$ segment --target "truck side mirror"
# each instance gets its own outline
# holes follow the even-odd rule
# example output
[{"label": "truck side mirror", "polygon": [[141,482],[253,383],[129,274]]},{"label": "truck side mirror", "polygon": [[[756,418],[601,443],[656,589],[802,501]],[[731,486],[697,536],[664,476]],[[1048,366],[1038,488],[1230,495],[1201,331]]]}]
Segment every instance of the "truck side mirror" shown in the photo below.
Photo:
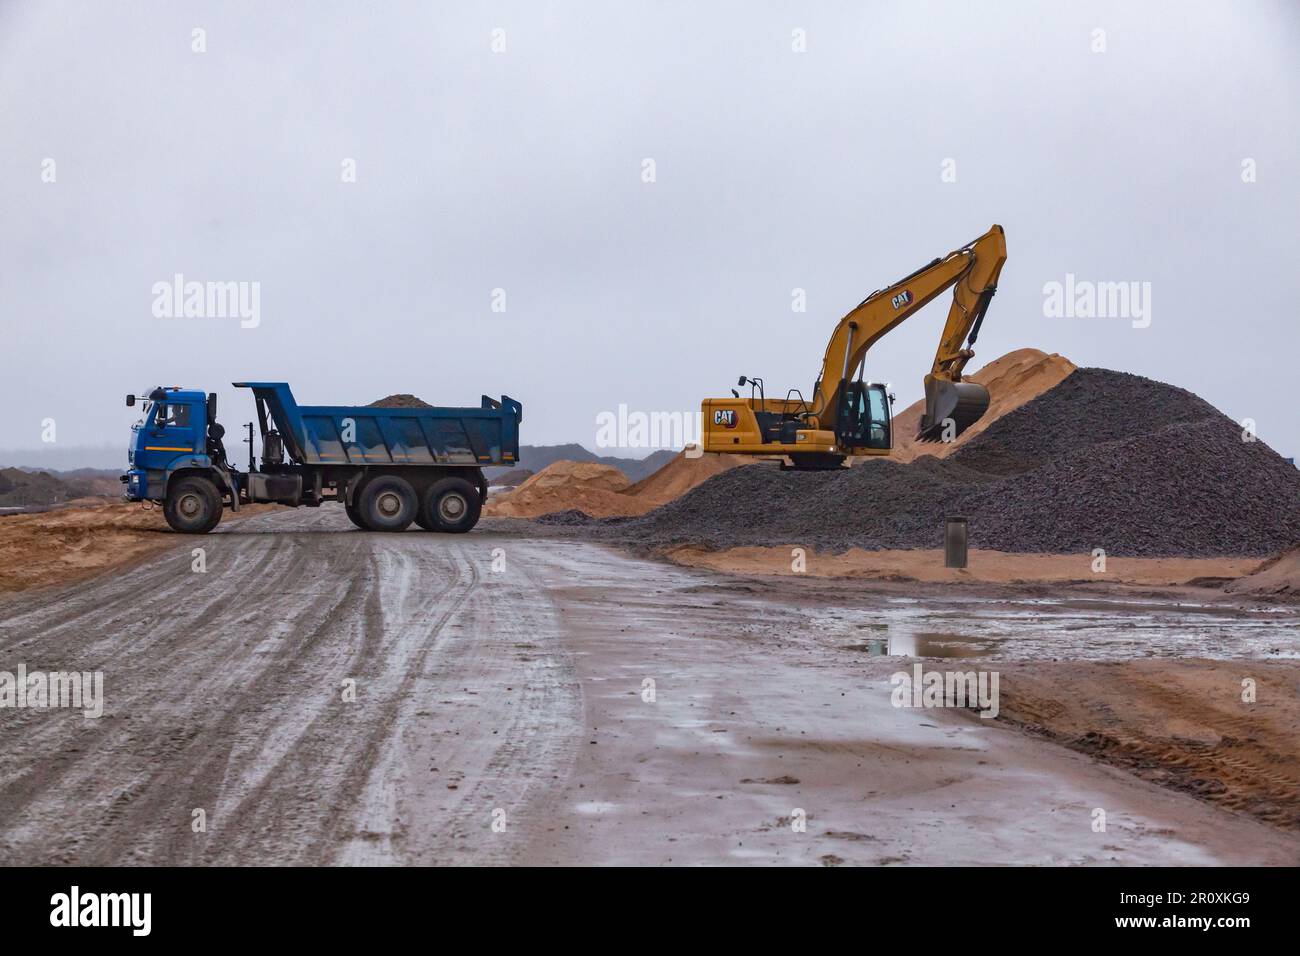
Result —
[{"label": "truck side mirror", "polygon": [[210,425],[217,423],[217,393],[209,393],[207,397],[207,424]]},{"label": "truck side mirror", "polygon": [[747,384],[747,376],[741,375],[738,381],[738,386],[743,387]]},{"label": "truck side mirror", "polygon": [[127,394],[125,403],[127,407],[133,407],[136,402],[136,397],[132,394]]}]

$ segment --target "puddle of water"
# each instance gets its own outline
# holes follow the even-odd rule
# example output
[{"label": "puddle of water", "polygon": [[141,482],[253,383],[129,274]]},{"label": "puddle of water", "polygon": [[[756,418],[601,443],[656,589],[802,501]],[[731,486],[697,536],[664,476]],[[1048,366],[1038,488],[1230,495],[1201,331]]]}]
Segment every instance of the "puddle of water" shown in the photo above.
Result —
[{"label": "puddle of water", "polygon": [[869,656],[897,656],[943,658],[969,658],[989,656],[997,651],[997,642],[969,639],[956,634],[930,633],[899,634],[895,637],[871,639],[863,643],[847,645],[847,649],[865,653]]},{"label": "puddle of water", "polygon": [[975,658],[993,656],[1013,660],[1115,660],[1155,657],[1203,657],[1213,659],[1300,659],[1300,615],[1293,610],[1271,608],[1243,613],[1213,606],[1139,603],[1085,604],[1037,599],[1010,604],[976,600],[927,606],[913,600],[892,598],[871,608],[828,608],[805,617],[806,626],[829,642],[867,655],[942,658]]}]

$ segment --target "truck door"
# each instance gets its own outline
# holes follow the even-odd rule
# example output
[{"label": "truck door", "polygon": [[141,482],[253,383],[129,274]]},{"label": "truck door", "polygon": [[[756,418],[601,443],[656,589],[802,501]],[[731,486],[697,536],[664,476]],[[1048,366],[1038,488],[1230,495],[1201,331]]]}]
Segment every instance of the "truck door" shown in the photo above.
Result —
[{"label": "truck door", "polygon": [[147,440],[145,450],[163,452],[189,452],[196,451],[199,423],[206,424],[206,408],[202,414],[196,414],[191,403],[158,401],[154,404],[150,421],[146,424]]}]

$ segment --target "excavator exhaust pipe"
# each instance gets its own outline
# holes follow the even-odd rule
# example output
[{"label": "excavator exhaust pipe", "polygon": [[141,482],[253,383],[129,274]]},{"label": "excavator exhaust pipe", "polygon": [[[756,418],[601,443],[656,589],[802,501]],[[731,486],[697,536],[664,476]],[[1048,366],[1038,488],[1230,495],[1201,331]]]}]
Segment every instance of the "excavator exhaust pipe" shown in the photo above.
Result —
[{"label": "excavator exhaust pipe", "polygon": [[918,440],[925,441],[953,440],[984,415],[990,403],[990,395],[986,387],[973,382],[955,383],[926,375],[925,384],[925,407]]}]

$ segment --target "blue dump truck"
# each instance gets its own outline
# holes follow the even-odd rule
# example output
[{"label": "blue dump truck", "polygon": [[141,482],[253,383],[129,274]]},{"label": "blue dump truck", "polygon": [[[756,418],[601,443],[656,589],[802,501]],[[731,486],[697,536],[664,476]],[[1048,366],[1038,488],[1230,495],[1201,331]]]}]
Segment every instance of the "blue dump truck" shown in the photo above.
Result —
[{"label": "blue dump truck", "polygon": [[161,502],[168,525],[177,532],[203,534],[216,527],[226,506],[236,513],[243,504],[262,503],[315,507],[327,502],[342,503],[350,520],[365,531],[404,531],[413,521],[424,530],[463,533],[475,526],[488,491],[483,466],[513,466],[518,458],[522,404],[503,395],[499,402],[483,395],[480,408],[299,406],[286,382],[236,382],[234,386],[253,390],[262,451],[260,468],[255,460],[253,422],[247,423],[248,467],[242,472],[226,457],[224,427],[217,422],[217,395],[175,387],[153,389],[147,396],[127,395],[127,406],[143,401],[144,415],[133,427],[128,472],[121,476],[127,500]]}]

